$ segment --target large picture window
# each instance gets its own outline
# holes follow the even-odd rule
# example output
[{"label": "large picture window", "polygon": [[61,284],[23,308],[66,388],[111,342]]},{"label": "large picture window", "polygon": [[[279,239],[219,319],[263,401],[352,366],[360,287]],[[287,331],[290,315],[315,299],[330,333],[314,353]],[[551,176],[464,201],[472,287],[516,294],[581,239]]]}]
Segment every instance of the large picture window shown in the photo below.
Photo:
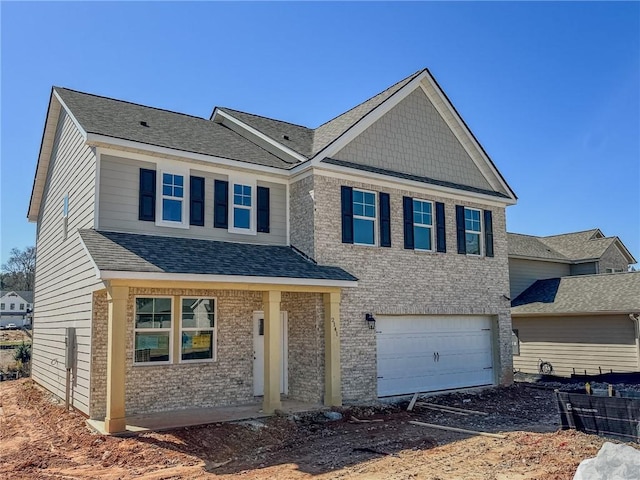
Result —
[{"label": "large picture window", "polygon": [[185,362],[192,361],[215,360],[215,346],[216,342],[215,329],[215,300],[208,298],[182,298],[181,303],[181,361]]},{"label": "large picture window", "polygon": [[376,201],[376,195],[372,192],[364,191],[353,189],[353,239],[355,244],[368,245],[375,245]]},{"label": "large picture window", "polygon": [[414,247],[417,250],[433,251],[433,207],[431,202],[413,199]]},{"label": "large picture window", "polygon": [[481,255],[481,211],[479,210],[468,208],[464,208],[465,233],[466,253],[473,255]]},{"label": "large picture window", "polygon": [[169,363],[171,359],[172,298],[151,297],[149,298],[136,298],[135,303],[134,338],[134,363],[138,364],[161,363]]}]

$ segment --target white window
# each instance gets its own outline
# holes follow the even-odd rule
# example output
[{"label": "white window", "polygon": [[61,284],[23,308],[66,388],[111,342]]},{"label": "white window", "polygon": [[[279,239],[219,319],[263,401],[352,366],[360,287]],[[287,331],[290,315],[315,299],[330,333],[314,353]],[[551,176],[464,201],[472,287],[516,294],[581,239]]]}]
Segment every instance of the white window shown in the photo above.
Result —
[{"label": "white window", "polygon": [[215,359],[216,354],[215,347],[216,343],[215,310],[215,300],[211,298],[181,298],[181,362],[211,361]]},{"label": "white window", "polygon": [[184,176],[170,173],[162,173],[162,221],[182,223],[183,219],[184,187]]},{"label": "white window", "polygon": [[354,244],[367,245],[376,245],[376,196],[374,192],[365,191],[353,189],[352,193],[353,203],[353,222]]},{"label": "white window", "polygon": [[520,355],[520,347],[519,330],[517,329],[513,329],[512,332],[512,351],[513,355]]},{"label": "white window", "polygon": [[428,201],[414,199],[413,201],[414,247],[417,250],[433,251],[433,204]]},{"label": "white window", "polygon": [[0,306],[0,310],[4,310],[6,306],[5,303],[1,303]]},{"label": "white window", "polygon": [[171,362],[172,342],[172,298],[152,297],[138,297],[135,301],[134,340],[134,364],[166,364]]},{"label": "white window", "polygon": [[10,306],[10,310],[15,310],[15,303],[11,303]]},{"label": "white window", "polygon": [[465,231],[466,253],[472,255],[481,255],[481,238],[482,234],[481,219],[481,211],[476,209],[466,208],[464,209],[465,225]]},{"label": "white window", "polygon": [[230,180],[229,203],[230,208],[229,219],[229,232],[256,235],[256,182],[239,180]]},{"label": "white window", "polygon": [[25,304],[21,303],[19,308],[20,310],[24,310],[24,305]]}]

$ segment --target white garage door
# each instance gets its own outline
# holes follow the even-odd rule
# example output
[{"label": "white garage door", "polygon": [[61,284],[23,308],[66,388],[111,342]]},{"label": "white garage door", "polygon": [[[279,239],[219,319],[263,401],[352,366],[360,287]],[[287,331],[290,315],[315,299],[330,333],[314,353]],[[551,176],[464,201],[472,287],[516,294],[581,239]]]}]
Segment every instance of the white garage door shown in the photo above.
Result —
[{"label": "white garage door", "polygon": [[478,316],[455,316],[376,316],[378,396],[395,395],[494,384],[493,374],[491,322],[490,317]]}]

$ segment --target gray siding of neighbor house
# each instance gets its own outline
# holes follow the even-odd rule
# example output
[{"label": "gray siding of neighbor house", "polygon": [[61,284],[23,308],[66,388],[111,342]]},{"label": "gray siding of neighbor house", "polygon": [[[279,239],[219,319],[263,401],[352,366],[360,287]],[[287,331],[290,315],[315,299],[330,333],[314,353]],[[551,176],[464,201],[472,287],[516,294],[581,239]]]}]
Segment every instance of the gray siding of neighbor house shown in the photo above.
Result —
[{"label": "gray siding of neighbor house", "polygon": [[513,328],[518,330],[520,342],[520,355],[514,355],[514,368],[525,373],[538,373],[539,359],[552,363],[553,373],[562,376],[571,376],[575,367],[576,373],[598,374],[601,367],[603,371],[632,372],[640,369],[634,324],[627,315],[591,315],[593,316],[540,317],[513,317]]},{"label": "gray siding of neighbor house", "polygon": [[139,168],[156,169],[155,164],[136,160],[105,155],[101,155],[100,164],[99,218],[98,225],[99,230],[197,238],[202,239],[251,243],[284,245],[287,241],[286,234],[286,186],[282,184],[258,181],[256,185],[270,188],[270,233],[259,233],[252,235],[232,234],[225,229],[213,228],[213,211],[214,179],[228,180],[227,176],[198,170],[195,164],[191,170],[191,175],[205,177],[205,226],[190,226],[186,229],[156,226],[155,222],[138,220]]},{"label": "gray siding of neighbor house", "polygon": [[[89,414],[91,346],[92,291],[98,287],[95,271],[83,248],[77,230],[93,227],[96,160],[93,150],[85,145],[81,134],[65,111],[61,110],[48,174],[47,187],[43,196],[38,223],[33,336],[33,358],[32,373],[34,380],[58,396],[64,398],[65,392],[65,327],[75,327],[77,339],[77,356],[72,383],[73,406],[83,412]],[[69,194],[69,211],[66,240],[63,233],[63,197]]]},{"label": "gray siding of neighbor house", "polygon": [[586,263],[582,263],[571,265],[570,271],[570,275],[583,275],[594,274],[598,273],[598,266],[597,262],[588,262]]},{"label": "gray siding of neighbor house", "polygon": [[599,273],[607,273],[607,268],[611,268],[617,271],[621,271],[626,272],[629,265],[627,260],[615,244],[610,245],[604,253],[600,258],[599,263]]},{"label": "gray siding of neighbor house", "polygon": [[[509,292],[505,208],[454,200],[436,193],[430,195],[323,176],[316,174],[314,180],[315,204],[315,257],[319,264],[340,266],[358,278],[358,288],[343,288],[341,306],[341,353],[343,388],[343,398],[346,403],[373,401],[376,397],[377,383],[376,332],[368,327],[365,321],[365,312],[377,315],[487,315],[493,318],[496,359],[494,367],[497,383],[509,384],[512,380],[511,324],[509,303],[504,296]],[[341,238],[341,185],[390,193],[392,247],[388,248],[343,244]],[[447,246],[447,253],[431,253],[404,249],[403,232],[403,195],[445,203]],[[493,224],[495,257],[477,257],[457,254],[455,204],[490,209],[493,213]]]},{"label": "gray siding of neighbor house", "polygon": [[537,280],[552,278],[556,278],[570,275],[570,264],[552,262],[510,258],[509,261],[510,296],[513,300]]},{"label": "gray siding of neighbor house", "polygon": [[425,94],[418,88],[336,154],[334,158],[377,167],[456,183],[491,190],[492,188]]}]

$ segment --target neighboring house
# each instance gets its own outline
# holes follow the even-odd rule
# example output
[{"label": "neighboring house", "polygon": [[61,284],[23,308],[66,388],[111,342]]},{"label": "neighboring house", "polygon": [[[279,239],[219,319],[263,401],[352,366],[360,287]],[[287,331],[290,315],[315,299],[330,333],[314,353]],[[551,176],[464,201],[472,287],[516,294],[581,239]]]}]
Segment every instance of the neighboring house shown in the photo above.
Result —
[{"label": "neighboring house", "polygon": [[9,324],[14,324],[19,327],[30,324],[31,318],[31,313],[33,309],[33,292],[29,291],[0,291],[0,326],[4,327]]},{"label": "neighboring house", "polygon": [[637,262],[618,237],[605,237],[598,228],[585,231],[542,237],[512,233],[508,233],[509,255],[509,268],[511,299],[515,298],[537,280],[575,275],[622,272],[626,272],[630,264]]},{"label": "neighboring house", "polygon": [[640,372],[640,332],[639,327],[640,303],[640,271],[623,273],[571,276],[537,281],[513,301],[512,316],[514,332],[514,368],[525,373],[539,373],[540,361],[551,363],[554,375],[569,376],[573,373],[594,375],[603,372]]},{"label": "neighboring house", "polygon": [[638,323],[640,308],[640,274],[628,272],[628,265],[637,262],[618,237],[605,237],[598,228],[586,231],[546,237],[539,237],[509,233],[509,263],[512,303],[514,369],[526,373],[540,373],[543,361],[551,365],[553,374],[567,376],[573,373],[592,374],[611,370],[618,372],[640,371],[640,349]]},{"label": "neighboring house", "polygon": [[28,217],[38,223],[33,360],[33,379],[60,396],[64,395],[64,327],[76,327],[77,356],[73,364],[72,405],[94,419],[104,419],[107,432],[123,431],[127,416],[160,411],[250,403],[261,395],[266,413],[281,407],[281,394],[300,401],[330,405],[372,401],[382,396],[512,382],[511,329],[505,211],[517,198],[428,71],[423,69],[316,129],[218,107],[209,120],[56,87],[52,90]]}]

